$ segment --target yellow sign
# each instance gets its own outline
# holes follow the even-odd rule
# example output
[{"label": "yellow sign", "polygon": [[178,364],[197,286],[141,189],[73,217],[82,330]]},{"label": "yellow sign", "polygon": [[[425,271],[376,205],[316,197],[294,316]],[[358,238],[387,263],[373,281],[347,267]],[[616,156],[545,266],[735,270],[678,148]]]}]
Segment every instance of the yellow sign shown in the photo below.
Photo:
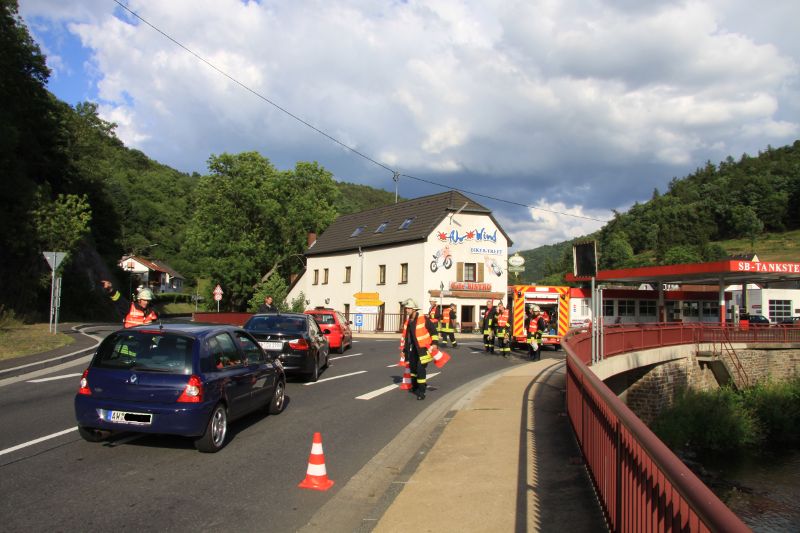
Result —
[{"label": "yellow sign", "polygon": [[375,292],[360,292],[353,295],[356,300],[355,305],[358,306],[373,306],[377,307],[382,306],[384,302],[380,300],[379,293]]}]

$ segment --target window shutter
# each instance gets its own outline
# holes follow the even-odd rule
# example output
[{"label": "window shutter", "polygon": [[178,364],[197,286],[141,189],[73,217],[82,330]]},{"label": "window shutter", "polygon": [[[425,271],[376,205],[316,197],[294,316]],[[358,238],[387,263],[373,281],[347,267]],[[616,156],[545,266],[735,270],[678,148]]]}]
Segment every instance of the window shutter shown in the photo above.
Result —
[{"label": "window shutter", "polygon": [[477,274],[477,282],[481,283],[482,282],[484,281],[484,270],[485,266],[484,263],[478,263],[476,264]]},{"label": "window shutter", "polygon": [[464,264],[463,262],[457,262],[457,272],[456,270],[457,276],[457,281],[459,282],[463,282]]}]

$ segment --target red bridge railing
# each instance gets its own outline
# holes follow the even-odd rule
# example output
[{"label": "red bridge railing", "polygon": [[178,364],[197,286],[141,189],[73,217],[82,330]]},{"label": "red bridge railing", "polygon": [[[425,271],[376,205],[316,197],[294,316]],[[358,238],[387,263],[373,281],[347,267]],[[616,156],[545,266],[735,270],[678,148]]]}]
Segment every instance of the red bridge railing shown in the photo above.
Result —
[{"label": "red bridge railing", "polygon": [[[566,396],[568,415],[611,530],[616,532],[681,531],[749,531],[748,527],[659,439],[588,367],[591,359],[591,334],[586,331],[574,330],[566,335],[563,344],[567,354]],[[740,343],[800,343],[800,328],[768,327],[741,328],[699,324],[647,324],[606,327],[604,331],[604,353],[606,357],[631,351],[674,345],[719,342]]]}]

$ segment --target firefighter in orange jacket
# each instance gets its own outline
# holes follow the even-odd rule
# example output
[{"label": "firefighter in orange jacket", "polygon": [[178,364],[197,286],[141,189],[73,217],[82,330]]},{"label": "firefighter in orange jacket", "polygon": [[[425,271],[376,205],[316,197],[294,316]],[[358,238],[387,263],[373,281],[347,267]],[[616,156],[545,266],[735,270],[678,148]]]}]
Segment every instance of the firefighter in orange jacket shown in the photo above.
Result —
[{"label": "firefighter in orange jacket", "polygon": [[411,392],[415,394],[418,400],[424,400],[427,387],[427,364],[433,360],[433,354],[438,348],[438,342],[433,340],[436,329],[428,316],[420,314],[420,309],[415,300],[409,299],[404,302],[406,313],[406,320],[404,324],[400,347],[408,364],[412,385]]},{"label": "firefighter in orange jacket", "polygon": [[505,357],[510,356],[510,344],[508,336],[509,332],[509,311],[505,307],[501,301],[497,307],[497,311],[494,320],[494,335],[497,340],[499,354]]},{"label": "firefighter in orange jacket", "polygon": [[430,299],[430,308],[427,316],[430,321],[433,325],[436,331],[432,336],[432,340],[436,341],[438,344],[439,338],[438,330],[439,322],[442,317],[435,299]]},{"label": "firefighter in orange jacket", "polygon": [[444,308],[442,312],[442,316],[439,327],[440,336],[439,340],[442,345],[447,346],[449,341],[452,344],[453,348],[457,348],[457,342],[454,335],[456,327],[457,313],[456,304],[450,304],[449,306]]},{"label": "firefighter in orange jacket", "polygon": [[529,355],[532,360],[540,360],[543,334],[547,327],[541,311],[538,305],[533,305],[529,310],[526,320],[526,327],[529,346]]},{"label": "firefighter in orange jacket", "polygon": [[108,280],[101,281],[104,290],[109,296],[120,315],[124,317],[123,323],[125,328],[128,328],[144,324],[148,324],[158,320],[158,315],[151,305],[154,295],[151,289],[145,288],[139,290],[136,297],[136,301],[129,303],[113,286]]}]

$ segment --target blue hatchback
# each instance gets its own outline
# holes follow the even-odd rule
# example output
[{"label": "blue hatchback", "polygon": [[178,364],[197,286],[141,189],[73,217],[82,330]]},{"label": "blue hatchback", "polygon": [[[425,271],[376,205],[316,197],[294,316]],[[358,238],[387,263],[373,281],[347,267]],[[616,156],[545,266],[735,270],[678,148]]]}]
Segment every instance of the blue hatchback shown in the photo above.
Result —
[{"label": "blue hatchback", "polygon": [[151,325],[120,330],[108,336],[100,345],[89,366],[83,374],[75,401],[75,412],[81,436],[88,441],[97,442],[107,437],[111,431],[127,431],[178,435],[194,438],[196,448],[202,452],[216,452],[225,445],[228,422],[261,408],[271,414],[279,414],[284,408],[286,379],[281,361],[265,353],[253,337],[241,328],[218,325],[172,324],[155,327]]}]

